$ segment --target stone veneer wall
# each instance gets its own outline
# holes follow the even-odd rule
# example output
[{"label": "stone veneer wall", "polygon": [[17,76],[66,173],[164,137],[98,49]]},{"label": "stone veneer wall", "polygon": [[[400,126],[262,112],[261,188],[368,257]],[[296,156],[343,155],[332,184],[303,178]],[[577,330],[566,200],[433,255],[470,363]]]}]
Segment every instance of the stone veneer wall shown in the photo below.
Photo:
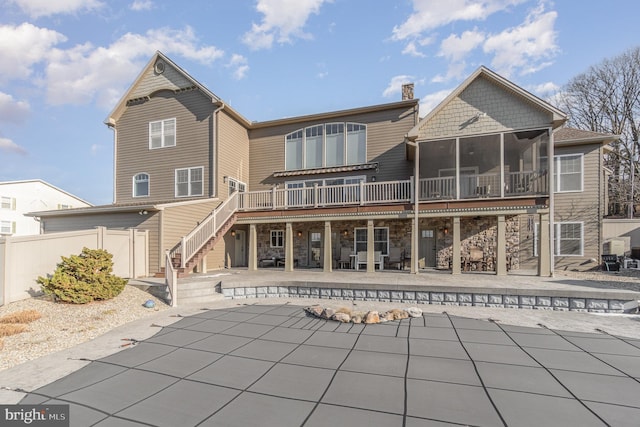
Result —
[{"label": "stone veneer wall", "polygon": [[469,306],[571,311],[618,313],[624,312],[624,305],[628,300],[617,299],[578,297],[539,295],[516,295],[509,293],[500,293],[500,289],[490,290],[479,290],[475,292],[450,290],[446,291],[433,291],[362,289],[312,286],[251,286],[245,287],[223,288],[222,293],[226,299],[267,298],[272,297],[334,299],[352,301],[369,301],[424,304]]},{"label": "stone veneer wall", "polygon": [[[468,256],[470,247],[481,248],[487,261],[487,271],[495,271],[495,265],[497,234],[497,219],[495,216],[461,218],[461,257]],[[453,245],[452,226],[452,218],[422,218],[420,222],[420,229],[433,229],[436,237],[436,269],[449,269]],[[322,267],[322,263],[314,261],[309,262],[309,232],[324,232],[324,222],[293,223],[294,256],[300,267]],[[399,247],[408,258],[411,254],[411,220],[375,220],[374,227],[389,227],[389,248]],[[354,228],[367,227],[366,220],[358,221],[332,221],[332,225],[333,260],[339,259],[341,247],[348,248],[351,253],[354,249]],[[518,216],[506,217],[506,235],[508,266],[510,270],[519,269],[521,229],[521,222]],[[284,248],[270,248],[270,230],[286,230],[285,224],[257,224],[258,259],[277,258],[284,258],[285,254]],[[448,233],[443,232],[447,229]]]}]

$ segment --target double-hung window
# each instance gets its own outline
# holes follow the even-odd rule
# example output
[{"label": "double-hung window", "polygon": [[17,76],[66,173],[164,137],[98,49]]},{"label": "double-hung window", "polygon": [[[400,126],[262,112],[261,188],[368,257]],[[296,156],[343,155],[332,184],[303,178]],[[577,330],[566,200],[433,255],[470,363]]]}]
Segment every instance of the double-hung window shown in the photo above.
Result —
[{"label": "double-hung window", "polygon": [[195,168],[176,169],[175,174],[175,197],[203,196],[203,167],[193,167]]},{"label": "double-hung window", "polygon": [[150,179],[149,174],[145,173],[137,173],[133,178],[133,197],[148,197],[150,193],[149,194],[149,189]]},{"label": "double-hung window", "polygon": [[271,248],[283,248],[284,246],[284,230],[271,230],[271,234],[270,245]]},{"label": "double-hung window", "polygon": [[150,122],[149,125],[149,148],[154,149],[175,146],[176,144],[176,118]]},{"label": "double-hung window", "polygon": [[583,154],[573,154],[571,155],[559,155],[555,156],[554,172],[555,190],[557,192],[575,192],[583,190]]},{"label": "double-hung window", "polygon": [[326,123],[297,130],[285,136],[285,170],[295,170],[361,164],[366,162],[366,125],[354,123]]},{"label": "double-hung window", "polygon": [[0,196],[0,209],[7,209],[11,210],[11,209],[15,210],[15,199],[5,196]]},{"label": "double-hung window", "polygon": [[[389,246],[389,238],[388,227],[374,227],[374,251],[379,252],[386,256],[389,252],[388,248]],[[355,246],[356,252],[367,251],[367,228],[355,228]]]},{"label": "double-hung window", "polygon": [[[584,234],[583,226],[583,222],[562,222],[554,224],[554,236],[553,247],[554,255],[559,256],[582,256],[584,252],[584,242],[583,238]],[[536,222],[534,233],[534,255],[538,257],[538,242],[539,224]]]},{"label": "double-hung window", "polygon": [[9,221],[0,221],[0,235],[9,235],[15,233],[15,222]]}]

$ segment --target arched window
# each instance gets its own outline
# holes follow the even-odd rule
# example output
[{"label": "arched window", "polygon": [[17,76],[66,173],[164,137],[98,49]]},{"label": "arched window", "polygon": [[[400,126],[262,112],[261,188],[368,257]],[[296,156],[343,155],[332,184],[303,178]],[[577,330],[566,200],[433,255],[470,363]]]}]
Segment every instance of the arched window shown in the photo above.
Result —
[{"label": "arched window", "polygon": [[133,197],[149,197],[149,185],[150,179],[148,173],[138,173],[133,178]]}]

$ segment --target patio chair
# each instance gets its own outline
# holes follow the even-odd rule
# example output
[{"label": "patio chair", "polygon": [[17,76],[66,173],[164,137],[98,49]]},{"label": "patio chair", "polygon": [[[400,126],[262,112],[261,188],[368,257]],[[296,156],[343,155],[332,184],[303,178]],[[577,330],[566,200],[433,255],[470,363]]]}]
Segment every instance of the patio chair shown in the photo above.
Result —
[{"label": "patio chair", "polygon": [[351,268],[351,252],[350,248],[341,247],[340,253],[340,257],[338,261],[338,267],[342,269],[347,267],[347,269]]},{"label": "patio chair", "polygon": [[361,251],[357,253],[356,262],[356,270],[359,270],[360,265],[362,264],[366,265],[367,263],[367,251]]},{"label": "patio chair", "polygon": [[389,255],[386,261],[387,268],[394,266],[399,270],[402,268],[402,261],[403,263],[402,254],[402,250],[399,248],[392,247],[390,250]]},{"label": "patio chair", "polygon": [[376,264],[377,265],[378,265],[380,270],[383,270],[384,268],[382,252],[380,251],[375,251],[374,254],[374,269]]}]

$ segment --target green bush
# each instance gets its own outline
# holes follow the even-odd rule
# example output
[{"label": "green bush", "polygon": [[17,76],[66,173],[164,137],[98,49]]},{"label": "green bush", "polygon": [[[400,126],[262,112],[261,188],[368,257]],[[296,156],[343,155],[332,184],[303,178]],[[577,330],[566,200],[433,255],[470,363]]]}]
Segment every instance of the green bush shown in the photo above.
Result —
[{"label": "green bush", "polygon": [[43,291],[47,294],[52,295],[59,301],[78,304],[82,304],[97,300],[111,299],[121,293],[128,281],[112,274],[113,263],[111,254],[104,250],[99,249],[93,250],[85,247],[80,255],[73,255],[69,257],[62,257],[62,262],[58,264],[52,277],[38,277],[37,282],[42,285]]}]

